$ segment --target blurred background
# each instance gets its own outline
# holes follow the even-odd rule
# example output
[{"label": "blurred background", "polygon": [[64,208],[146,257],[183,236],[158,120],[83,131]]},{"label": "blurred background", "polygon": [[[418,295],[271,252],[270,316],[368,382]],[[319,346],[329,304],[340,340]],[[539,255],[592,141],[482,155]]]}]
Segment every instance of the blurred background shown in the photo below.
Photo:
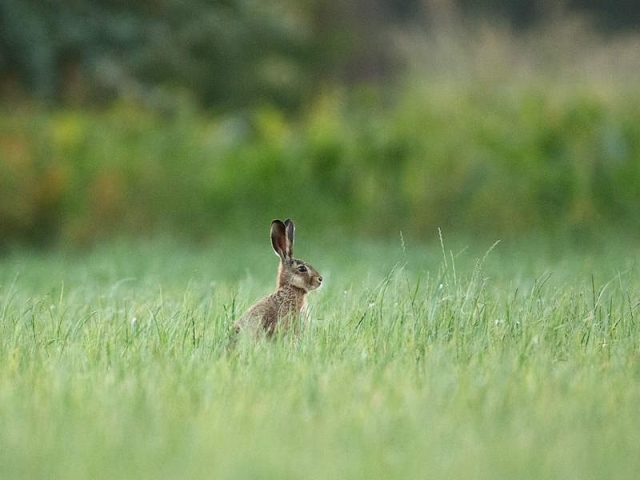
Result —
[{"label": "blurred background", "polygon": [[176,235],[199,243],[224,235],[266,229],[272,217],[293,217],[308,232],[334,230],[357,236],[397,238],[398,231],[421,240],[433,237],[439,231],[501,238],[545,234],[585,238],[610,233],[638,235],[640,225],[640,3],[627,0],[208,0],[1,0],[0,5],[0,247],[18,244],[83,246],[122,236]]}]

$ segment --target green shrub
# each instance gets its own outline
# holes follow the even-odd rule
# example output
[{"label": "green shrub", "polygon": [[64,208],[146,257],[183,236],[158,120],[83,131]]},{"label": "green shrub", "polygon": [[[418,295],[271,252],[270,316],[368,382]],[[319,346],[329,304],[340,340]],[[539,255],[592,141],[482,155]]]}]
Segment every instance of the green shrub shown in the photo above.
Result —
[{"label": "green shrub", "polygon": [[340,91],[322,93],[304,115],[292,120],[272,106],[230,116],[209,119],[188,109],[168,118],[131,105],[118,105],[102,112],[73,111],[6,113],[1,115],[0,150],[1,191],[0,221],[2,240],[91,242],[106,235],[141,235],[167,230],[198,240],[227,231],[249,231],[277,216],[304,218],[308,228],[328,224],[351,233],[394,235],[400,230],[415,236],[430,237],[440,228],[501,237],[538,230],[554,233],[590,233],[614,226],[636,233],[640,227],[640,114],[634,92],[603,94],[595,89],[570,92],[538,89],[525,86],[508,94],[487,88],[433,83],[426,94],[417,89],[407,90],[390,107]]}]

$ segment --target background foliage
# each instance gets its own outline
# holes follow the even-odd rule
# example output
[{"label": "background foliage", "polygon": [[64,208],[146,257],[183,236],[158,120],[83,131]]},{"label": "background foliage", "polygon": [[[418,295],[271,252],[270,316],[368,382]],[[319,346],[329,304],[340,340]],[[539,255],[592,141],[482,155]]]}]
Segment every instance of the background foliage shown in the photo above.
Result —
[{"label": "background foliage", "polygon": [[0,77],[5,99],[22,93],[58,103],[103,102],[117,96],[139,97],[154,105],[164,105],[177,91],[186,90],[206,107],[237,108],[265,100],[298,109],[323,82],[336,80],[354,82],[393,76],[399,65],[387,36],[392,28],[425,27],[433,28],[456,20],[476,24],[479,18],[500,18],[518,28],[529,28],[562,18],[570,11],[590,15],[597,26],[613,31],[635,27],[640,19],[640,7],[624,0],[509,1],[425,0],[353,0],[346,2],[327,0],[276,0],[268,3],[251,0],[164,0],[125,2],[114,0],[4,0],[0,7]]},{"label": "background foliage", "polygon": [[1,212],[5,239],[14,235],[35,241],[60,237],[82,243],[113,232],[150,233],[160,230],[178,232],[195,239],[233,228],[249,228],[281,213],[304,217],[312,230],[315,224],[337,224],[354,231],[395,236],[397,231],[423,236],[435,234],[437,227],[506,235],[538,229],[563,232],[595,231],[613,226],[638,231],[640,196],[640,114],[628,97],[597,98],[581,91],[557,97],[531,89],[506,96],[502,93],[471,89],[423,96],[414,94],[389,110],[379,111],[360,104],[346,106],[343,96],[335,92],[320,98],[302,121],[288,122],[279,111],[269,108],[254,110],[251,115],[211,120],[186,111],[169,120],[123,105],[98,114],[73,111],[19,115],[3,118]]},{"label": "background foliage", "polygon": [[[0,244],[68,242],[81,245],[107,236],[152,234],[163,230],[198,240],[263,224],[276,216],[304,217],[310,226],[330,224],[349,233],[395,236],[397,231],[428,238],[440,228],[496,237],[534,232],[589,235],[611,228],[637,234],[639,227],[640,136],[637,81],[640,71],[640,39],[633,32],[634,6],[622,17],[609,1],[610,15],[599,15],[595,3],[502,2],[322,1],[269,3],[246,1],[205,2],[165,0],[132,3],[87,1],[44,2],[9,0],[0,5],[0,98]],[[576,17],[574,11],[591,11],[594,17]]]}]

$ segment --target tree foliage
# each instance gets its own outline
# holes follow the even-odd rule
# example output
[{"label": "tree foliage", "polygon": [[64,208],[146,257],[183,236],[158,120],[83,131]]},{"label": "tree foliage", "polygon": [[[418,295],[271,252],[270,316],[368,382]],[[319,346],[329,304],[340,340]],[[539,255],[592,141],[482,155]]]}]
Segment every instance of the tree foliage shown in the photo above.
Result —
[{"label": "tree foliage", "polygon": [[574,0],[564,3],[512,0],[507,2],[454,0],[435,1],[403,0],[353,0],[346,2],[334,0],[275,0],[268,2],[253,0],[162,0],[125,2],[117,0],[3,0],[0,4],[0,98],[7,100],[33,97],[61,104],[88,104],[107,101],[115,97],[133,97],[163,108],[178,93],[193,97],[200,105],[225,109],[242,108],[252,104],[273,103],[291,109],[299,106],[324,84],[335,82],[375,82],[392,74],[399,66],[388,41],[388,33],[394,27],[423,22],[438,24],[443,11],[476,18],[478,14],[505,16],[518,27],[544,21],[546,15],[564,7],[597,13],[608,26],[631,25],[640,18],[640,7],[628,5],[622,10],[623,1]]},{"label": "tree foliage", "polygon": [[187,92],[205,105],[238,106],[267,97],[288,105],[297,102],[308,87],[314,68],[319,68],[321,48],[313,44],[314,38],[306,13],[295,8],[295,2],[284,0],[266,3],[257,1],[229,0],[224,2],[167,0],[130,2],[78,0],[72,1],[4,0],[1,7],[0,62],[3,83],[17,85],[22,92],[50,100],[82,102],[119,96],[138,97],[150,102],[163,101],[156,87],[163,86],[174,92]]}]

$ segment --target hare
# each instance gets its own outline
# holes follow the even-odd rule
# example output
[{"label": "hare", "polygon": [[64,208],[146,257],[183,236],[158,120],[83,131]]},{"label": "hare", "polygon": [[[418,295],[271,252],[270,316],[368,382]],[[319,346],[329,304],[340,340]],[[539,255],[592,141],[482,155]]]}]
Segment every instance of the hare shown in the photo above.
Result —
[{"label": "hare", "polygon": [[254,336],[258,336],[264,332],[270,338],[277,330],[287,330],[293,325],[295,332],[297,329],[295,324],[300,314],[306,315],[307,302],[306,297],[307,293],[320,287],[322,283],[322,276],[309,264],[293,257],[294,229],[294,222],[287,218],[284,222],[277,220],[272,221],[270,231],[271,241],[273,249],[280,259],[277,277],[277,287],[275,292],[263,298],[252,306],[248,310],[235,324],[236,333],[243,331],[251,332]]}]

